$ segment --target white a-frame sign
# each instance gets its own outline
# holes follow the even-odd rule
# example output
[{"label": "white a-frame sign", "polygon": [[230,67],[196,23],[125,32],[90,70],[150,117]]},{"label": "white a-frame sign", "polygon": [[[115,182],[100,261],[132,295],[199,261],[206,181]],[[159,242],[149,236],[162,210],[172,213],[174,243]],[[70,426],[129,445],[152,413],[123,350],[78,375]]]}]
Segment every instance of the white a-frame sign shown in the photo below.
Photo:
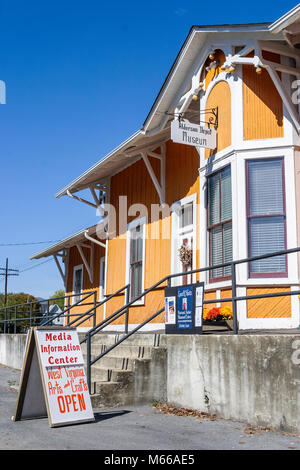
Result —
[{"label": "white a-frame sign", "polygon": [[44,417],[48,416],[50,428],[71,424],[95,421],[87,384],[82,353],[76,329],[65,327],[37,327],[31,329],[28,336],[15,413],[13,417],[14,421]]}]

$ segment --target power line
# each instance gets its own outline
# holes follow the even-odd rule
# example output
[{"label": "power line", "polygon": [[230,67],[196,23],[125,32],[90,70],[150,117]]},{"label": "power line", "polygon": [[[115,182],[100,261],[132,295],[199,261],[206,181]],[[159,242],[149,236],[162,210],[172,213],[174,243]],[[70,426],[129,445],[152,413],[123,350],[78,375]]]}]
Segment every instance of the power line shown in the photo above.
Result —
[{"label": "power line", "polygon": [[19,270],[9,268],[8,265],[8,258],[6,258],[6,264],[5,268],[0,268],[1,271],[4,271],[4,273],[0,273],[0,274],[5,276],[5,283],[4,300],[4,304],[6,307],[7,301],[7,296],[8,278],[10,276],[19,276]]},{"label": "power line", "polygon": [[19,271],[19,273],[23,273],[23,272],[31,270],[40,266],[51,261],[53,261],[52,258],[49,259],[33,266],[31,266]]},{"label": "power line", "polygon": [[56,243],[62,240],[53,240],[51,241],[47,241],[31,242],[13,243],[7,243],[9,244],[4,243],[0,243],[0,245],[1,247],[16,246],[36,245],[41,244]]}]

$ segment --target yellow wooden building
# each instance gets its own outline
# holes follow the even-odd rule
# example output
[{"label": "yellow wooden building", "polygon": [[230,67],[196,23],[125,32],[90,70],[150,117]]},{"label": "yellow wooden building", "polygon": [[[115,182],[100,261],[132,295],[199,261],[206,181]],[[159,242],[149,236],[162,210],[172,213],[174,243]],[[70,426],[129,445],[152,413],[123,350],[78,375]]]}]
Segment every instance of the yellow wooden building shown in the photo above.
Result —
[{"label": "yellow wooden building", "polygon": [[[73,302],[93,290],[97,290],[97,303],[102,301],[129,284],[128,300],[133,300],[165,276],[195,269],[300,246],[299,163],[299,139],[300,125],[298,92],[300,72],[300,5],[273,23],[192,27],[141,129],[59,192],[56,197],[69,196],[95,210],[95,224],[33,256],[33,260],[54,255],[65,284],[66,292],[73,295]],[[241,296],[299,290],[299,261],[297,253],[237,265],[237,294]],[[239,329],[294,328],[300,325],[299,297],[295,295],[265,299],[242,300],[238,304]],[[173,284],[201,281],[205,282],[205,299],[217,299],[210,307],[220,306],[220,299],[231,297],[231,268],[224,267],[174,279]],[[187,126],[191,123],[216,131],[216,148],[174,142],[171,133],[171,123],[178,120]],[[134,302],[129,311],[129,329],[133,328],[161,308],[164,304],[164,283]],[[126,290],[97,308],[97,323],[122,307],[126,302]],[[163,313],[144,328],[150,330],[164,327],[164,318]],[[123,316],[108,328],[123,329]],[[180,247],[189,257],[189,265],[181,261]],[[80,326],[87,328],[92,325],[92,319]],[[82,195],[88,189],[91,198]]]}]

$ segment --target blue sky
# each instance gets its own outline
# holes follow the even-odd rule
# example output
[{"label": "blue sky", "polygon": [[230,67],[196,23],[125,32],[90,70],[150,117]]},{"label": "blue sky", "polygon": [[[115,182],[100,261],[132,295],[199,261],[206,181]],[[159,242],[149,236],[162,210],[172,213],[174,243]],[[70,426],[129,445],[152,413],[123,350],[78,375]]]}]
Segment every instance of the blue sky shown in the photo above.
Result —
[{"label": "blue sky", "polygon": [[[134,1],[120,2],[48,0],[39,1],[1,0],[0,6],[1,28],[0,79],[6,83],[7,103],[0,106],[0,159],[1,163],[0,204],[1,209],[0,234],[0,267],[5,265],[5,258],[8,257],[10,266],[22,270],[38,265],[41,261],[30,261],[28,257],[48,245],[2,246],[6,244],[59,240],[97,221],[95,210],[66,197],[56,201],[54,194],[132,134],[142,125],[179,50],[193,24],[217,24],[273,21],[295,6],[294,2],[252,1],[250,10],[248,4],[235,1],[228,3],[216,1],[210,5],[172,0],[145,3]],[[9,291],[21,291],[46,298],[63,285],[53,260],[9,279]],[[5,288],[0,277],[0,293]]]}]

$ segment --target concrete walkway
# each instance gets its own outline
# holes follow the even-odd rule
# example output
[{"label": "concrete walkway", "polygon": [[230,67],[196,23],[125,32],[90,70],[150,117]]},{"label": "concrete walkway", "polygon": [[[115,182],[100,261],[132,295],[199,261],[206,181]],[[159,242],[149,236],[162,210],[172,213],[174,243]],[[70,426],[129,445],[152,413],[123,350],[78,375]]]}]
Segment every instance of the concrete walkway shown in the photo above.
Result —
[{"label": "concrete walkway", "polygon": [[265,450],[278,449],[287,450],[300,449],[300,437],[250,428],[246,424],[227,420],[218,419],[214,421],[194,418],[162,414],[151,406],[101,409],[95,411],[96,422],[53,429],[49,427],[47,419],[42,419],[13,422],[11,418],[14,412],[17,396],[16,390],[21,372],[0,365],[0,450],[12,449],[17,450],[41,449],[84,450],[100,449],[109,450],[153,450],[155,455],[155,450],[206,450],[227,449],[252,450],[256,449]]}]

